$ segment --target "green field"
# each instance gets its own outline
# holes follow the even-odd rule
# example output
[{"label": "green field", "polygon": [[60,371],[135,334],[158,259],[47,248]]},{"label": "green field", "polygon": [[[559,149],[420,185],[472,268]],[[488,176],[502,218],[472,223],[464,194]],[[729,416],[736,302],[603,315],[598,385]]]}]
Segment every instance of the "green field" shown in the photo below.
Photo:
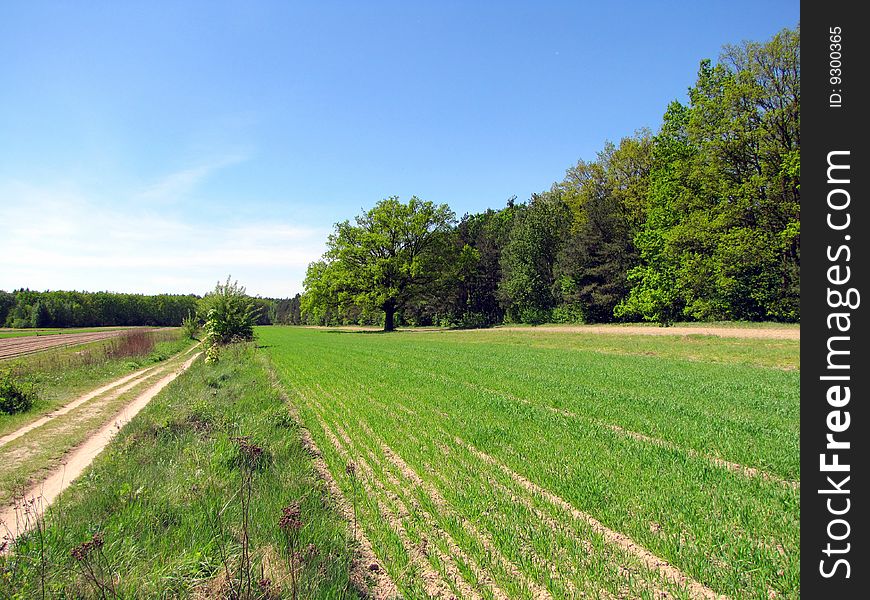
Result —
[{"label": "green field", "polygon": [[[693,336],[662,337],[588,336],[532,330],[528,332],[481,331],[373,333],[291,328],[260,328],[260,341],[346,497],[359,497],[361,526],[406,598],[453,594],[465,598],[614,596],[623,597],[697,596],[712,591],[734,597],[797,597],[799,593],[799,343],[794,340],[743,340]],[[675,570],[658,567],[655,558],[666,560]],[[357,466],[353,477],[345,471],[349,461]]]},{"label": "green field", "polygon": [[[230,597],[245,571],[270,583],[239,598],[294,597],[287,540],[277,525],[282,507],[297,504],[302,512],[295,580],[303,598],[359,598],[352,581],[392,579],[403,599],[601,598],[793,598],[799,596],[799,344],[797,340],[734,339],[695,335],[667,337],[581,334],[545,330],[401,331],[396,333],[267,327],[257,329],[258,345],[234,345],[221,351],[218,363],[197,362],[153,400],[51,508],[44,533],[32,532],[20,539],[13,558],[0,561],[0,598],[50,597],[91,597],[96,588],[69,553],[98,531],[105,541],[102,583],[115,580],[120,597]],[[264,450],[246,494],[237,438],[245,436]],[[374,557],[358,555],[362,535],[374,550]],[[330,475],[324,480],[311,458],[321,456]],[[242,498],[250,498],[248,525],[244,525]],[[308,447],[301,425],[310,433],[318,449]],[[241,569],[246,553],[251,568]]]}]

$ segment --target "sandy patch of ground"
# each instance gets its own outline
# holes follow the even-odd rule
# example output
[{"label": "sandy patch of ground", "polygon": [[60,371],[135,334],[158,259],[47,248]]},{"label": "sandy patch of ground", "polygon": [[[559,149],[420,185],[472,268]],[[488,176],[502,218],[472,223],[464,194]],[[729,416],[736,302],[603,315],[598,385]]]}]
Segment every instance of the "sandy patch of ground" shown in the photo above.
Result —
[{"label": "sandy patch of ground", "polygon": [[787,327],[730,327],[698,325],[665,327],[634,325],[550,325],[538,327],[522,327],[506,326],[495,328],[499,331],[529,331],[571,333],[623,335],[676,336],[699,335],[707,335],[726,338],[770,339],[777,339],[800,340],[800,329]]}]

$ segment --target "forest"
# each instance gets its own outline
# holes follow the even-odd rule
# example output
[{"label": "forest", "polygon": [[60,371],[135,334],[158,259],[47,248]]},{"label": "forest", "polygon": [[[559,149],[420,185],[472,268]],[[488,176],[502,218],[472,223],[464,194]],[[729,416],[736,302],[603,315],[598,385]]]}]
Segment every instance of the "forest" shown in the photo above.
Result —
[{"label": "forest", "polygon": [[[0,326],[20,328],[119,326],[179,326],[189,314],[204,322],[207,303],[206,298],[195,295],[176,295],[170,294],[148,295],[104,292],[54,291],[41,292],[21,289],[13,292],[0,291]],[[300,294],[292,298],[274,299],[256,297],[251,299],[258,325],[281,324],[301,324],[300,305]]]},{"label": "forest", "polygon": [[411,198],[406,204],[391,196],[354,220],[336,224],[322,259],[309,265],[302,302],[302,320],[317,324],[382,323],[387,330],[399,324],[477,327],[501,323],[649,321],[656,322],[730,320],[795,322],[800,320],[800,74],[799,28],[783,30],[765,43],[749,42],[724,47],[718,61],[702,60],[686,104],[674,100],[667,108],[657,134],[644,129],[615,143],[607,143],[593,160],[581,160],[566,170],[565,178],[521,204],[511,197],[505,207],[457,218],[448,206]]}]

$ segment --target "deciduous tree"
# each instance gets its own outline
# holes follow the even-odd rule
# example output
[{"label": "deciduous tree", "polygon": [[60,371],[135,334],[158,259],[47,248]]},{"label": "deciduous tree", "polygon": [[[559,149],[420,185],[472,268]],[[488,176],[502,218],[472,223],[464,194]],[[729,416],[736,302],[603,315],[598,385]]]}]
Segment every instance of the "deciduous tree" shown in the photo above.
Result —
[{"label": "deciduous tree", "polygon": [[446,204],[438,205],[413,197],[405,204],[394,196],[378,202],[374,208],[356,217],[353,223],[346,221],[337,224],[327,243],[328,248],[323,261],[310,266],[306,283],[306,295],[309,291],[313,294],[308,306],[326,307],[352,304],[364,309],[378,308],[384,312],[384,331],[395,329],[395,314],[408,302],[425,294],[443,278],[450,267],[450,247],[447,236],[454,221],[454,214]]}]

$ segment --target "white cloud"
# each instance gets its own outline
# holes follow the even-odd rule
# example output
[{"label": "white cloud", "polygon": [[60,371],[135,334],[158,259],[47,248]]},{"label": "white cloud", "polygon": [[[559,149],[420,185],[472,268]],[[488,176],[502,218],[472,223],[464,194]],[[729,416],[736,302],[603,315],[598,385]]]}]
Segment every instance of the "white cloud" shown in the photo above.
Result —
[{"label": "white cloud", "polygon": [[[328,231],[300,224],[255,221],[227,224],[208,224],[189,218],[167,216],[141,200],[106,203],[97,202],[70,186],[45,187],[14,182],[0,186],[0,290],[27,287],[34,289],[104,289],[147,293],[168,292],[201,294],[211,289],[216,281],[231,274],[253,294],[268,296],[285,296],[300,291],[307,264],[323,254]],[[167,184],[161,193],[173,187]]]},{"label": "white cloud", "polygon": [[156,182],[148,186],[137,194],[138,200],[147,202],[164,201],[174,201],[186,195],[213,173],[225,168],[248,160],[249,156],[244,153],[236,153],[212,159],[182,170],[166,175]]}]

